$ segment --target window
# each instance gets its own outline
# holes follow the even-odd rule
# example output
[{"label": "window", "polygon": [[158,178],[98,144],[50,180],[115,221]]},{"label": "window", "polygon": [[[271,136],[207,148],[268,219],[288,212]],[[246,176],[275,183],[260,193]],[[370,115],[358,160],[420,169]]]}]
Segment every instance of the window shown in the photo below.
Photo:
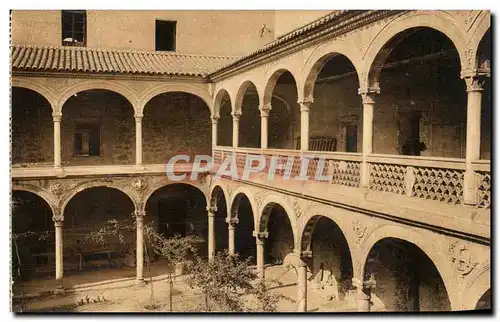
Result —
[{"label": "window", "polygon": [[74,140],[74,150],[75,156],[100,156],[100,124],[99,120],[90,120],[78,120],[76,124]]},{"label": "window", "polygon": [[357,152],[357,136],[358,128],[357,124],[353,123],[346,125],[346,152]]},{"label": "window", "polygon": [[62,10],[62,46],[86,46],[86,11],[82,10]]},{"label": "window", "polygon": [[156,39],[156,51],[175,51],[176,43],[176,21],[166,21],[156,20],[156,31],[155,35]]}]

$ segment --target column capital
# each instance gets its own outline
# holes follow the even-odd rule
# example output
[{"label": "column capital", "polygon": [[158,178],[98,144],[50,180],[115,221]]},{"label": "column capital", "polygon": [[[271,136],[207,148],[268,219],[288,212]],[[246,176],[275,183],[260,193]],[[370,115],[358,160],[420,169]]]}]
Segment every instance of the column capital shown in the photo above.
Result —
[{"label": "column capital", "polygon": [[484,85],[487,76],[485,74],[475,73],[471,73],[469,74],[461,75],[464,80],[466,84],[466,91],[469,92],[480,92],[484,89]]},{"label": "column capital", "polygon": [[215,214],[217,212],[218,208],[215,206],[207,206],[206,209],[210,216],[210,214]]},{"label": "column capital", "polygon": [[368,87],[364,88],[359,88],[358,90],[358,94],[361,95],[363,104],[374,104],[375,102],[375,95],[380,94],[380,88],[376,87]]},{"label": "column capital", "polygon": [[138,122],[142,122],[143,116],[143,114],[135,114],[134,117],[137,123]]},{"label": "column capital", "polygon": [[135,210],[134,213],[137,218],[141,218],[141,219],[146,215],[144,210]]},{"label": "column capital", "polygon": [[309,111],[312,104],[313,104],[314,100],[312,97],[310,97],[297,102],[300,106],[300,111],[304,111],[308,112]]},{"label": "column capital", "polygon": [[62,118],[62,113],[58,112],[54,112],[52,113],[53,119],[53,121],[56,122],[60,122]]},{"label": "column capital", "polygon": [[303,260],[311,259],[312,257],[312,251],[310,250],[306,250],[308,251],[303,251],[297,252],[297,256],[298,255],[300,259],[305,259]]},{"label": "column capital", "polygon": [[352,281],[353,286],[354,286],[358,289],[371,289],[375,288],[376,284],[373,274],[372,273],[368,281],[362,281],[356,278],[353,278]]},{"label": "column capital", "polygon": [[235,112],[231,112],[232,118],[233,116],[233,121],[239,121],[242,114],[242,112],[240,111],[233,111]]},{"label": "column capital", "polygon": [[226,217],[226,223],[228,223],[230,227],[232,227],[238,224],[239,223],[239,219],[236,217]]},{"label": "column capital", "polygon": [[272,108],[271,104],[265,104],[261,106],[259,106],[260,114],[261,117],[267,117],[269,116],[269,112],[273,109]]},{"label": "column capital", "polygon": [[64,219],[64,217],[62,216],[53,216],[52,219],[54,221],[55,227],[62,227]]},{"label": "column capital", "polygon": [[268,238],[269,234],[267,230],[263,232],[255,231],[253,231],[253,236],[258,240],[260,240]]},{"label": "column capital", "polygon": [[219,119],[220,119],[220,116],[218,115],[212,115],[211,118],[212,124],[217,124]]}]

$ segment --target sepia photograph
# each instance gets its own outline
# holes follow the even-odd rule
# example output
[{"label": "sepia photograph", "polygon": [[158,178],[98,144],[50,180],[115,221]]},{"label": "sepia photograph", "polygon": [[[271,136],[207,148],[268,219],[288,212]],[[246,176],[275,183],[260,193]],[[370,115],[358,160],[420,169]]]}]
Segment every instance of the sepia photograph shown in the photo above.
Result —
[{"label": "sepia photograph", "polygon": [[66,9],[11,9],[9,11],[10,174],[2,181],[9,182],[9,250],[10,311],[14,313],[186,313],[342,313],[346,315],[405,312],[414,316],[430,312],[492,314],[492,186],[491,161],[493,148],[492,77],[492,12],[488,10],[368,10],[283,10]]}]

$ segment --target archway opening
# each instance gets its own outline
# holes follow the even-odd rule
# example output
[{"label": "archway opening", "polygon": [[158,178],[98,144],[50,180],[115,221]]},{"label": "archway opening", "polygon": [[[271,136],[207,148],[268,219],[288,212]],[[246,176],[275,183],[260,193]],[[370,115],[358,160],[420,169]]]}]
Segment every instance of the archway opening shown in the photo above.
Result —
[{"label": "archway opening", "polygon": [[491,308],[491,297],[492,299],[491,293],[491,289],[488,289],[481,297],[476,305],[475,309],[478,310],[490,310]]},{"label": "archway opening", "polygon": [[69,98],[64,104],[62,109],[61,132],[61,156],[63,165],[135,164],[135,132],[134,109],[130,102],[120,94],[108,90],[94,89],[80,92]]},{"label": "archway opening", "polygon": [[239,221],[235,229],[235,249],[239,256],[244,259],[252,257],[252,263],[256,264],[256,246],[255,237],[253,236],[254,226],[254,216],[250,202],[247,196],[243,193],[239,193],[235,198],[233,205],[232,216],[237,217]]},{"label": "archway opening", "polygon": [[313,82],[313,93],[314,101],[310,110],[309,150],[314,151],[331,151],[354,152],[361,151],[362,143],[362,107],[361,100],[358,94],[359,82],[355,67],[347,57],[341,54],[331,54],[319,60],[311,72],[312,76],[310,82]]},{"label": "archway opening", "polygon": [[285,70],[280,70],[273,75],[268,86],[271,87],[275,78],[275,85],[271,88],[266,89],[266,92],[272,93],[269,96],[271,103],[271,110],[269,114],[268,127],[268,147],[279,149],[300,149],[300,109],[297,100],[297,89],[296,80],[290,72]]},{"label": "archway opening", "polygon": [[343,233],[339,226],[333,221],[327,217],[319,216],[315,216],[309,220],[302,238],[302,250],[312,250],[312,259],[309,264],[309,268],[312,274],[312,288],[321,298],[330,298],[337,301],[343,301],[352,289],[353,267],[350,249]]},{"label": "archway opening", "polygon": [[55,242],[54,227],[52,210],[45,200],[36,194],[31,192],[13,190],[12,195],[12,277],[14,281],[22,280],[26,280],[34,276],[43,276],[45,277],[54,276],[55,268]]},{"label": "archway opening", "polygon": [[54,156],[54,136],[52,112],[52,108],[49,102],[41,95],[33,90],[17,87],[12,87],[12,94],[12,165],[28,166],[33,163],[37,165],[52,165]]},{"label": "archway opening", "polygon": [[376,243],[370,251],[366,260],[364,274],[367,281],[372,275],[376,282],[376,286],[372,293],[373,311],[449,311],[451,306],[447,291],[439,272],[432,261],[420,248],[409,242],[395,238],[384,238]]},{"label": "archway opening", "polygon": [[381,92],[376,98],[376,104],[374,112],[373,145],[374,153],[401,155],[465,158],[466,103],[466,93],[464,83],[460,78],[461,65],[458,53],[451,40],[441,32],[431,28],[421,27],[405,30],[392,38],[380,51],[372,65],[370,72],[371,87],[379,85]]},{"label": "archway opening", "polygon": [[232,140],[233,122],[231,112],[232,114],[232,109],[230,97],[226,90],[222,90],[218,95],[220,95],[219,108],[219,118],[217,130],[217,146],[232,146]]},{"label": "archway opening", "polygon": [[168,238],[176,235],[185,236],[191,235],[200,237],[204,241],[199,244],[197,248],[199,255],[207,257],[208,225],[205,194],[196,187],[182,183],[175,183],[163,187],[156,190],[149,198],[146,204],[146,217],[155,222],[155,229],[166,238]]},{"label": "archway opening", "polygon": [[281,265],[288,254],[293,253],[294,247],[293,229],[285,209],[280,205],[276,203],[271,203],[265,207],[263,216],[267,216],[267,224],[268,238],[265,239],[264,248],[264,264]]},{"label": "archway opening", "polygon": [[193,160],[195,155],[211,155],[211,131],[210,110],[204,101],[199,97],[189,93],[179,92],[171,92],[158,95],[153,98],[146,104],[143,112],[144,116],[142,125],[143,137],[143,158],[145,163],[166,163],[172,157],[179,154],[188,155]]},{"label": "archway opening", "polygon": [[[239,90],[243,92],[238,94],[241,95],[241,108],[242,114],[240,118],[239,131],[239,147],[259,148],[261,143],[260,138],[261,133],[259,103],[259,99],[257,90],[254,84],[250,82],[248,82],[243,85],[245,87]],[[240,97],[236,98],[240,100]]]},{"label": "archway opening", "polygon": [[[130,197],[118,189],[103,186],[88,188],[78,193],[70,199],[64,210],[63,247],[64,259],[64,271],[73,272],[91,271],[97,269],[131,267],[135,267],[136,231],[134,225],[135,219],[134,215],[135,207]],[[119,235],[103,234],[101,241],[99,231],[114,227],[113,221],[117,224],[117,228],[123,239]],[[101,276],[93,274],[87,277],[94,281],[108,279],[111,277],[106,275]],[[133,269],[122,273],[115,272],[121,276],[135,276]]]},{"label": "archway opening", "polygon": [[[482,94],[481,117],[481,136],[480,157],[481,159],[490,160],[491,156],[492,119],[491,77],[485,77]],[[489,29],[481,41],[478,48],[478,71],[485,74],[491,75],[491,34]]]},{"label": "archway opening", "polygon": [[227,209],[227,204],[225,196],[222,190],[219,186],[216,186],[212,193],[212,197],[211,201],[213,206],[217,207],[217,210],[215,214],[214,222],[215,244],[215,251],[221,251],[228,248],[228,232],[226,220],[228,212]]}]

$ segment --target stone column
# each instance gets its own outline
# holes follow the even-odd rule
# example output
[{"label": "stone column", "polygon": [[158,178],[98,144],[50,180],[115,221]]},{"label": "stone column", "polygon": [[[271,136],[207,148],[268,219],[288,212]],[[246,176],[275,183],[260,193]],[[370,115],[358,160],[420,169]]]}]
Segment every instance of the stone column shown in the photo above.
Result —
[{"label": "stone column", "polygon": [[310,108],[313,102],[313,99],[309,99],[302,102],[297,102],[300,104],[301,118],[301,126],[300,130],[301,134],[301,151],[308,151],[309,149],[309,114]]},{"label": "stone column", "polygon": [[54,167],[58,168],[61,167],[61,130],[60,126],[61,126],[62,113],[53,113],[54,138]]},{"label": "stone column", "polygon": [[257,252],[256,256],[257,266],[257,272],[259,279],[264,279],[265,277],[264,251],[264,239],[268,237],[268,231],[262,232],[253,231],[253,235],[256,239],[256,248]]},{"label": "stone column", "polygon": [[214,226],[215,214],[217,211],[217,207],[213,207],[207,206],[208,216],[208,258],[211,259],[214,257],[215,253],[215,228]]},{"label": "stone column", "polygon": [[357,289],[357,302],[356,304],[358,312],[370,312],[372,303],[371,300],[371,294],[376,285],[373,274],[368,281],[362,281],[353,278],[353,284]]},{"label": "stone column", "polygon": [[212,125],[212,146],[213,148],[217,146],[218,127],[218,124],[219,116],[213,116],[211,117]]},{"label": "stone column", "polygon": [[475,174],[472,164],[473,161],[479,160],[480,156],[481,128],[481,108],[482,94],[484,82],[484,76],[475,75],[475,74],[473,75],[464,77],[467,87],[467,117],[466,140],[466,170],[464,178],[464,203],[470,205],[476,204],[476,192],[477,188]]},{"label": "stone column", "polygon": [[261,120],[261,149],[267,149],[268,147],[268,123],[269,115],[271,108],[271,104],[266,104],[268,105],[261,106],[259,109],[261,113],[260,112]]},{"label": "stone column", "polygon": [[142,144],[142,125],[143,115],[135,115],[135,127],[136,131],[135,135],[136,141],[136,165],[142,165],[143,161],[142,160],[143,155]]},{"label": "stone column", "polygon": [[64,293],[63,274],[64,276],[63,257],[63,230],[62,232],[64,218],[61,216],[54,216],[53,219],[55,227],[55,264],[56,268],[55,270],[56,286],[55,293]]},{"label": "stone column", "polygon": [[228,251],[230,255],[234,255],[236,253],[235,250],[235,230],[236,226],[239,222],[239,219],[234,217],[235,218],[226,218],[226,222],[228,223]]},{"label": "stone column", "polygon": [[136,222],[136,285],[141,285],[145,284],[143,275],[144,255],[144,238],[143,233],[144,235],[143,229],[145,212],[142,210],[135,210]]},{"label": "stone column", "polygon": [[239,112],[233,112],[231,113],[233,118],[233,147],[236,148],[238,147],[239,143],[239,122],[241,115],[241,111],[237,111]]},{"label": "stone column", "polygon": [[380,89],[369,88],[361,89],[357,90],[362,97],[363,109],[363,130],[362,153],[362,162],[360,172],[360,186],[368,189],[370,175],[369,171],[368,156],[373,153],[373,118],[375,99],[375,95],[380,93]]},{"label": "stone column", "polygon": [[307,312],[307,265],[306,260],[312,257],[312,252],[303,252],[299,255],[300,259],[297,269],[297,312]]}]

